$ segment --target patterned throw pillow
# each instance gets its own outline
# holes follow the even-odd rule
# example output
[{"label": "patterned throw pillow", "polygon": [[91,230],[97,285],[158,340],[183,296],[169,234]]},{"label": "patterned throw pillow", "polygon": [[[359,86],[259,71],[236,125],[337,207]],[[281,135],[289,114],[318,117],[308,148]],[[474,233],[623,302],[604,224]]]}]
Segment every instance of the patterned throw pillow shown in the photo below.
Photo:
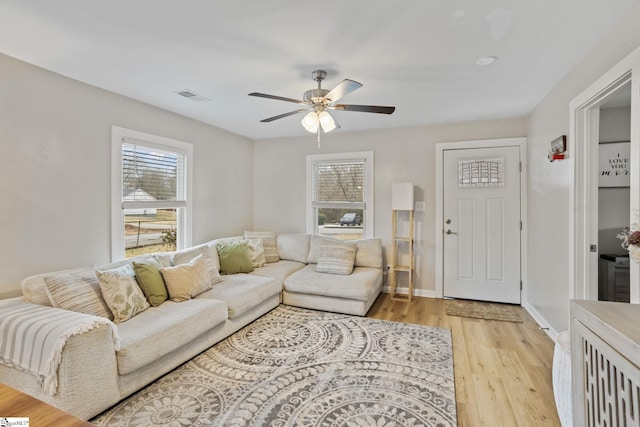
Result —
[{"label": "patterned throw pillow", "polygon": [[99,282],[96,276],[95,269],[91,267],[87,267],[44,275],[44,280],[49,298],[53,306],[58,308],[107,318],[113,321],[113,315],[102,296]]},{"label": "patterned throw pillow", "polygon": [[348,275],[352,273],[354,265],[357,247],[356,244],[337,240],[333,241],[323,241],[320,246],[320,253],[316,269],[317,272],[333,274]]},{"label": "patterned throw pillow", "polygon": [[223,280],[220,275],[215,263],[210,253],[210,249],[208,245],[205,244],[179,251],[174,254],[173,259],[174,266],[187,263],[189,262],[199,255],[202,255],[210,277],[210,282],[211,286],[215,285]]},{"label": "patterned throw pillow", "polygon": [[135,278],[135,274],[131,265],[128,264],[115,269],[104,271],[96,271],[103,297],[114,316],[113,323],[121,323],[132,318],[150,307],[149,303],[137,283]]},{"label": "patterned throw pillow", "polygon": [[175,267],[164,267],[160,270],[163,276],[171,301],[180,302],[186,301],[194,297],[211,288],[209,272],[203,255],[199,255],[187,263],[174,266]]},{"label": "patterned throw pillow", "polygon": [[263,244],[265,257],[267,263],[271,263],[278,262],[280,259],[277,246],[276,236],[276,232],[266,232],[244,231],[244,238],[248,240],[249,239],[261,239]]},{"label": "patterned throw pillow", "polygon": [[264,247],[261,239],[247,239],[246,242],[248,247],[252,265],[255,268],[263,267],[266,263],[264,252]]}]

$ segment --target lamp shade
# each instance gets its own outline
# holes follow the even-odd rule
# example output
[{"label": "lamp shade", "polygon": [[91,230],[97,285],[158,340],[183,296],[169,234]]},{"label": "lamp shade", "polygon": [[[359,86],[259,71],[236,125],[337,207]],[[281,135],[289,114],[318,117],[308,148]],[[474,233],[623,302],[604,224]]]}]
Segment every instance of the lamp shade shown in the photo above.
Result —
[{"label": "lamp shade", "polygon": [[392,210],[414,210],[414,185],[410,181],[405,183],[398,183],[392,184]]},{"label": "lamp shade", "polygon": [[318,116],[318,115],[315,111],[311,111],[302,119],[301,123],[306,130],[311,133],[317,133],[320,122]]},{"label": "lamp shade", "polygon": [[318,115],[319,120],[321,125],[324,132],[327,133],[335,129],[336,128],[336,124],[332,116],[326,111],[321,111]]}]

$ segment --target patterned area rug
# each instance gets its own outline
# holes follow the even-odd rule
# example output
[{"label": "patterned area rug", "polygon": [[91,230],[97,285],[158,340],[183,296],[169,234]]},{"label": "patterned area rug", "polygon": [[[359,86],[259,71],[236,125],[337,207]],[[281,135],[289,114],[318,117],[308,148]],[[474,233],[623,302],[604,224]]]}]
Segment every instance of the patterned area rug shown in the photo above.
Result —
[{"label": "patterned area rug", "polygon": [[242,426],[456,426],[456,410],[450,330],[294,308],[282,305],[246,327],[92,420],[97,426],[155,426],[159,425]]},{"label": "patterned area rug", "polygon": [[474,318],[489,320],[495,320],[519,323],[523,323],[516,306],[505,304],[492,303],[475,301],[461,300],[446,300],[446,315]]}]

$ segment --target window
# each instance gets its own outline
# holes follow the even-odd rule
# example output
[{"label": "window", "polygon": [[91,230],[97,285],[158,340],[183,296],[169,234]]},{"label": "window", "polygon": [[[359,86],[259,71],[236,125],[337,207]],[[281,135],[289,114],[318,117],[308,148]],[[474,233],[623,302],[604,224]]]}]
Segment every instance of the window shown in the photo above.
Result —
[{"label": "window", "polygon": [[112,260],[114,261],[146,253],[169,250],[169,251],[191,246],[191,171],[192,145],[187,143],[160,137],[118,127],[112,127]]},{"label": "window", "polygon": [[358,239],[373,236],[373,152],[360,152],[323,155],[307,155],[307,232],[315,234],[325,235],[346,240]]}]

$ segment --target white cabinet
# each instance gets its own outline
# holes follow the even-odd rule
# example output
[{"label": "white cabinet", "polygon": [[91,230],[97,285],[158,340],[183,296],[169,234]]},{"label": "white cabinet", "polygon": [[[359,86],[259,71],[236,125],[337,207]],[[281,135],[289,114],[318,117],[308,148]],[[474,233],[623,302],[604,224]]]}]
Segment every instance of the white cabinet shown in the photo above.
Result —
[{"label": "white cabinet", "polygon": [[572,300],[570,304],[571,322],[571,349],[573,384],[573,415],[574,425],[587,427],[598,426],[640,426],[640,305],[613,302]]}]

